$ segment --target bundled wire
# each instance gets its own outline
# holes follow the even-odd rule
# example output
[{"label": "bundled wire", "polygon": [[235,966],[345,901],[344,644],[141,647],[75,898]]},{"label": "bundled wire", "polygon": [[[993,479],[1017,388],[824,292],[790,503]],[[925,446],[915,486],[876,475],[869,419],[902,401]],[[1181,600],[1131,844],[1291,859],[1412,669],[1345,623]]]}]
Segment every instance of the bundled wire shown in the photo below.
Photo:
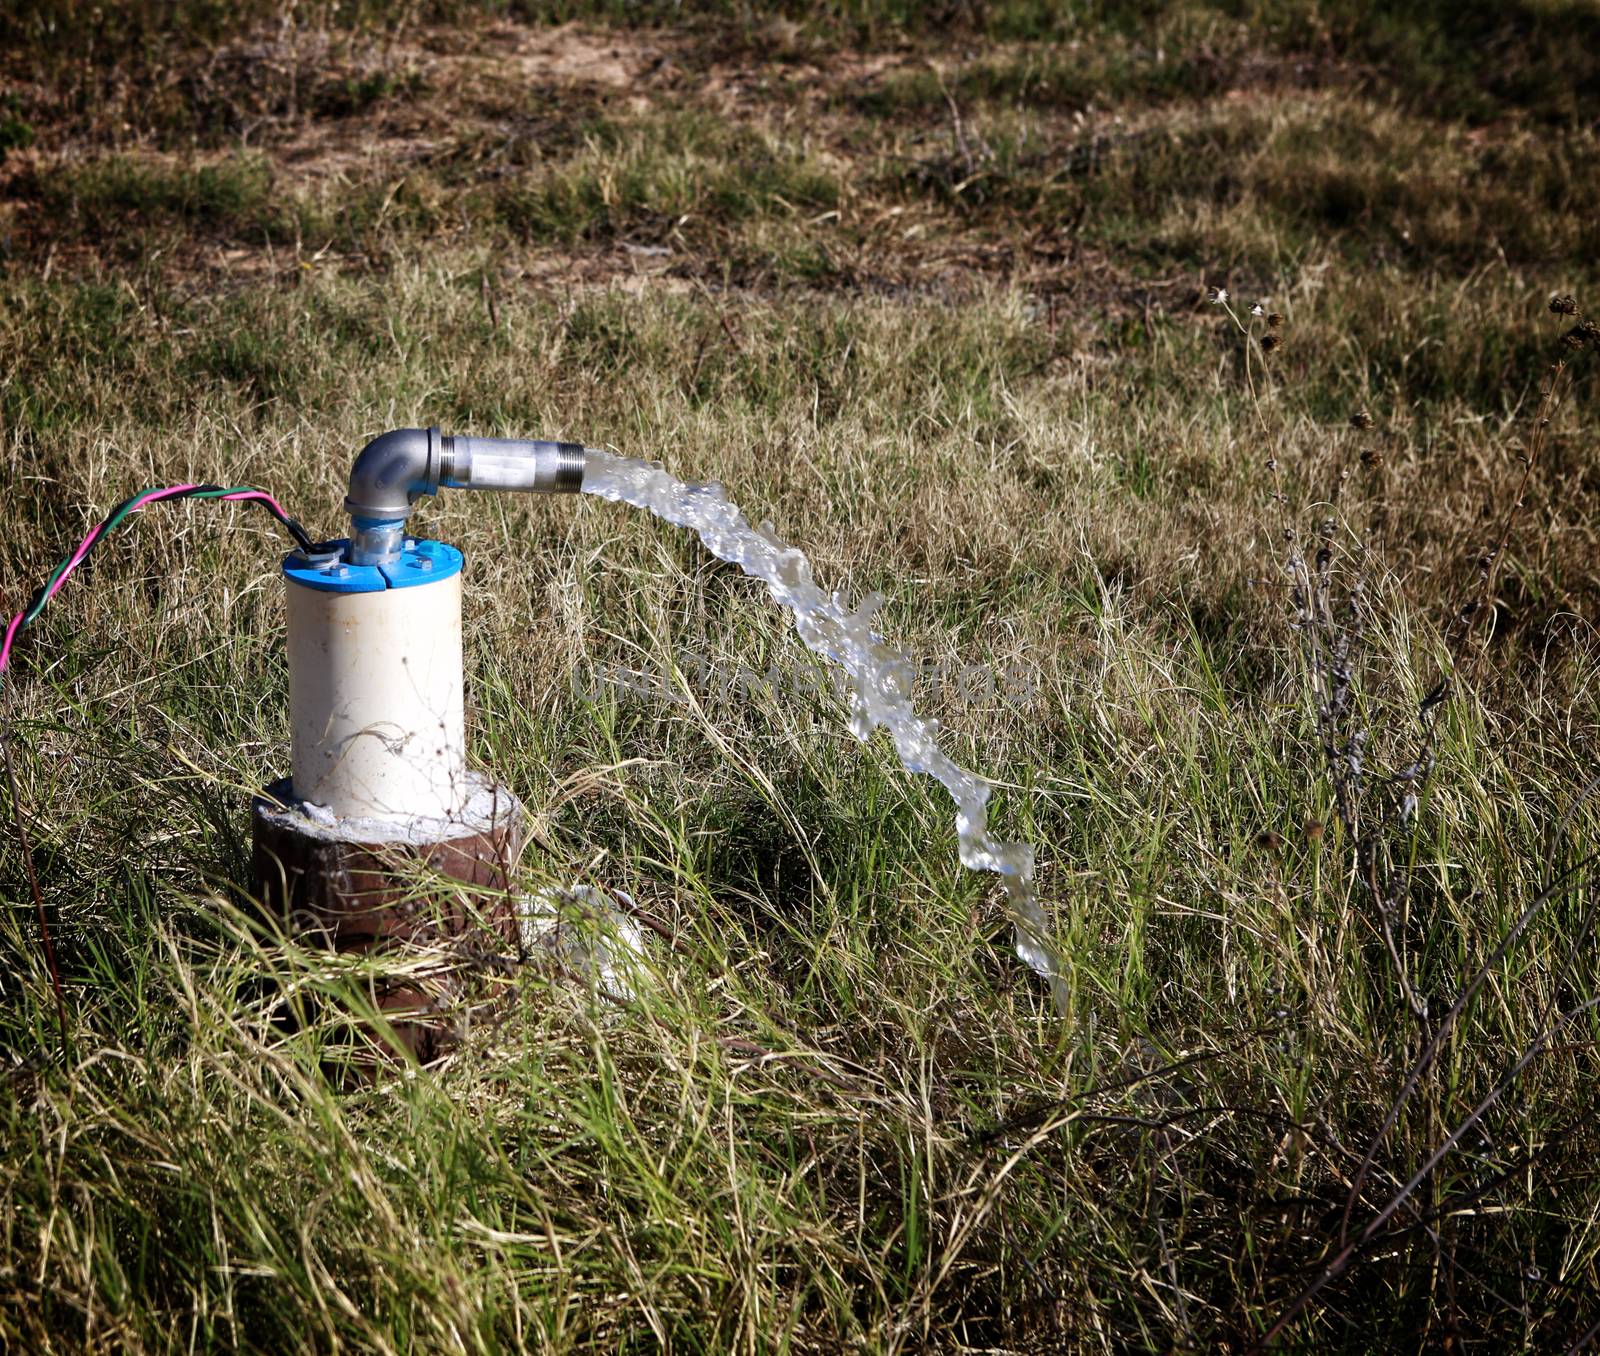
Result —
[{"label": "bundled wire", "polygon": [[90,531],[73,553],[64,559],[49,578],[36,591],[26,607],[11,617],[0,642],[0,676],[6,671],[18,633],[33,623],[60,587],[109,533],[133,513],[151,504],[189,498],[260,504],[286,529],[303,550],[314,550],[314,542],[300,524],[287,513],[272,495],[249,486],[224,487],[211,484],[184,484],[142,491],[119,504],[103,521]]}]

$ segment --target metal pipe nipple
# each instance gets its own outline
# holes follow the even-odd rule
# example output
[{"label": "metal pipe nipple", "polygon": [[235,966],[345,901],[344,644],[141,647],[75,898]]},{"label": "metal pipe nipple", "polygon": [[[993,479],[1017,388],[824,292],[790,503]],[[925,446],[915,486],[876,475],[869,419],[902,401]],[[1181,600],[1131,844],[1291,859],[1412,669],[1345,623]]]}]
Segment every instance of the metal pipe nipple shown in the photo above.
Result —
[{"label": "metal pipe nipple", "polygon": [[514,440],[442,435],[438,427],[395,429],[374,439],[358,454],[351,471],[345,507],[352,520],[351,564],[382,565],[397,558],[403,547],[405,523],[417,499],[450,488],[547,493],[576,493],[582,489],[587,452],[581,444],[539,440]]}]

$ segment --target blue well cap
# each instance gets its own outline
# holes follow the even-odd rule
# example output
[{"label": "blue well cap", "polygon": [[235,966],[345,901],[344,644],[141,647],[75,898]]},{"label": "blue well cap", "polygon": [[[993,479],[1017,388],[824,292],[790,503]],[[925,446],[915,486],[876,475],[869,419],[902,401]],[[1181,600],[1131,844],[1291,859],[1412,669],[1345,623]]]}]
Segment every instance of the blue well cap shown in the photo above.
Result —
[{"label": "blue well cap", "polygon": [[326,543],[327,549],[310,555],[297,550],[284,558],[282,567],[286,579],[315,590],[338,593],[367,593],[434,583],[459,573],[463,567],[463,555],[457,548],[437,541],[407,539],[399,558],[382,565],[353,565],[346,558],[349,546],[348,538]]}]

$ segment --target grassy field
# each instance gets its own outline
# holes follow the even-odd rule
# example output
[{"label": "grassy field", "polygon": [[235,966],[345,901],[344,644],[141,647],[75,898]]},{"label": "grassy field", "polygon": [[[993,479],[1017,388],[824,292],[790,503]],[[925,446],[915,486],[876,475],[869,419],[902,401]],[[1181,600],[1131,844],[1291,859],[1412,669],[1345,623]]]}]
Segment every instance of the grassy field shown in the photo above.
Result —
[{"label": "grassy field", "polygon": [[248,796],[289,764],[278,535],[263,515],[207,503],[151,508],[118,532],[22,638],[0,699],[63,991],[60,1018],[7,796],[0,866],[0,1351],[1251,1351],[1584,1351],[1600,1336],[1599,806],[1600,388],[1582,307],[1600,302],[1600,12],[1591,4],[1198,3],[1166,6],[846,0],[760,12],[734,4],[19,2],[0,19],[0,588],[8,617],[88,527],[135,489],[189,479],[268,487],[317,534],[335,535],[351,455],[392,425],[579,438],[710,478],[809,552],[828,586],[887,595],[883,628],[928,665],[918,692],[957,755],[996,781],[995,826],[1034,843],[1071,1000],[1064,1018],[1012,951],[994,880],[958,868],[950,804],[882,741],[855,743],[836,694],[792,680],[807,656],[757,588],[670,528],[602,502],[443,497],[418,522],[467,553],[472,751],[528,802],[536,831],[519,869],[529,886],[584,881],[628,890],[653,926],[627,1002],[549,964],[512,967],[499,1014],[438,1065],[351,1084],[327,1067],[365,975],[264,929],[248,908]]}]

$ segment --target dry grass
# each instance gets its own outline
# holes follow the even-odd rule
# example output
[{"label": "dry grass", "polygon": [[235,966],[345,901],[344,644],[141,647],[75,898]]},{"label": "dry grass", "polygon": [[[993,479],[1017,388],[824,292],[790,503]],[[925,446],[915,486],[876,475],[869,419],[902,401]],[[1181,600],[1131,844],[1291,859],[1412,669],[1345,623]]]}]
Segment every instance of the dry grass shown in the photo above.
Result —
[{"label": "dry grass", "polygon": [[[1597,547],[1593,352],[1562,350],[1550,292],[1597,298],[1593,118],[1571,53],[1534,82],[1352,7],[1317,25],[1288,6],[1247,30],[1208,10],[1061,30],[1022,4],[925,36],[866,6],[799,23],[698,18],[672,30],[370,15],[355,27],[223,27],[209,48],[146,34],[117,61],[34,65],[16,82],[4,175],[0,430],[11,485],[0,565],[9,604],[108,506],[141,485],[211,477],[269,486],[317,532],[334,532],[350,453],[380,428],[410,423],[583,437],[723,481],[851,593],[886,592],[885,624],[919,658],[1027,673],[1011,693],[925,686],[955,750],[998,782],[999,828],[1036,842],[1073,1001],[1065,1023],[1012,955],[988,882],[957,870],[947,806],[878,744],[855,745],[834,696],[694,687],[697,664],[726,679],[799,664],[798,645],[747,583],[665,528],[601,504],[441,499],[424,521],[468,553],[473,748],[534,810],[529,885],[587,880],[628,889],[658,926],[635,1002],[532,966],[505,979],[506,1013],[438,1067],[352,1090],[323,1071],[341,1034],[323,996],[359,1009],[362,975],[256,929],[241,912],[247,796],[288,761],[276,537],[237,509],[152,510],[119,534],[30,634],[5,686],[23,799],[63,971],[69,1031],[62,1042],[15,842],[0,847],[0,1347],[170,1349],[1247,1350],[1287,1314],[1285,1349],[1567,1350],[1598,1318],[1594,905]],[[1519,487],[1551,361],[1571,361],[1471,644],[1452,656],[1448,630]],[[1207,283],[1284,314],[1270,355],[1205,301]],[[1471,678],[1430,711],[1436,767],[1403,779],[1437,669],[1468,662]],[[1327,541],[1326,622],[1307,629],[1286,527],[1308,563]],[[1530,51],[1581,20],[1512,14]],[[1375,832],[1397,891],[1373,890],[1360,843]],[[615,668],[665,677],[651,694],[594,684]],[[1331,737],[1314,694],[1331,679],[1348,685]],[[1356,793],[1340,748],[1359,729],[1368,741]]]}]

